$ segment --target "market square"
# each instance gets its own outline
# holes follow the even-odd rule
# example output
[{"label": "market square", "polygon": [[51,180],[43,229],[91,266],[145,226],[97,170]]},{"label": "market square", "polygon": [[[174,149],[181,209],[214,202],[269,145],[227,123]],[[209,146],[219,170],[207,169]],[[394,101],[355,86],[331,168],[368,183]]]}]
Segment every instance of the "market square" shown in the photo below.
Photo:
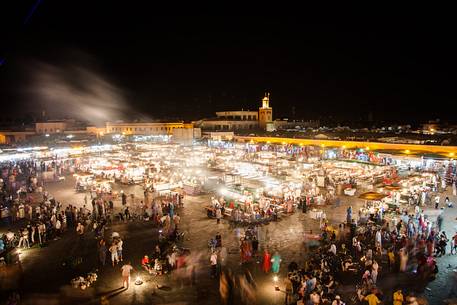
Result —
[{"label": "market square", "polygon": [[[451,17],[432,13],[433,4],[427,4],[427,13],[403,12],[397,6],[384,13],[377,2],[375,9],[346,5],[333,15],[328,4],[324,11],[280,2],[248,7],[252,4],[137,1],[76,1],[10,0],[0,8],[2,27],[0,61],[0,305],[150,305],[457,305],[457,174],[456,63],[456,28]],[[451,11],[440,5],[438,12]]]}]

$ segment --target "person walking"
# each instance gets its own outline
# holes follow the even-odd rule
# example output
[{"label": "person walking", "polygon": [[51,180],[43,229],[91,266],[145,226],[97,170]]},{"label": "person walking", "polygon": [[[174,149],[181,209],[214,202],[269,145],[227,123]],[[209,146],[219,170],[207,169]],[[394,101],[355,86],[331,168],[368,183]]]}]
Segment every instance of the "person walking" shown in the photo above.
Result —
[{"label": "person walking", "polygon": [[404,297],[401,289],[398,289],[394,292],[393,297],[393,305],[402,305],[404,301]]},{"label": "person walking", "polygon": [[350,206],[348,207],[346,213],[347,211],[346,219],[348,224],[350,224],[352,220],[352,206]]},{"label": "person walking", "polygon": [[267,249],[264,250],[263,259],[262,269],[265,273],[269,273],[271,268],[271,255]]},{"label": "person walking", "polygon": [[123,283],[123,287],[127,289],[129,288],[130,280],[130,274],[133,269],[133,268],[131,265],[130,260],[129,262],[128,262],[121,267],[122,279]]},{"label": "person walking", "polygon": [[437,221],[438,231],[442,231],[443,217],[441,212],[437,217]]},{"label": "person walking", "polygon": [[109,249],[110,254],[111,252],[111,259],[113,268],[116,263],[117,265],[119,261],[118,258],[118,253],[117,246],[115,242],[113,242]]},{"label": "person walking", "polygon": [[302,211],[305,215],[307,212],[307,200],[303,198],[302,201]]},{"label": "person walking", "polygon": [[376,305],[381,303],[381,302],[378,297],[377,297],[375,293],[375,289],[372,289],[371,293],[364,297],[364,300],[368,302],[368,305]]},{"label": "person walking", "polygon": [[400,268],[399,266],[400,272],[406,272],[407,265],[408,259],[408,253],[407,253],[405,248],[401,248],[399,253],[400,259]]},{"label": "person walking", "polygon": [[216,251],[213,251],[210,257],[211,271],[211,278],[215,278],[217,274],[217,255]]},{"label": "person walking", "polygon": [[123,261],[123,240],[119,238],[118,242],[117,243],[118,260],[121,261]]},{"label": "person walking", "polygon": [[76,229],[76,231],[80,239],[84,238],[83,237],[84,231],[84,225],[80,222],[79,221]]},{"label": "person walking", "polygon": [[290,277],[285,277],[284,281],[285,291],[285,299],[284,304],[286,305],[293,304],[293,286],[292,281],[288,278]]},{"label": "person walking", "polygon": [[222,217],[222,213],[220,208],[216,208],[216,216],[217,224],[220,224],[220,221]]},{"label": "person walking", "polygon": [[372,267],[371,275],[373,284],[376,285],[378,274],[379,266],[377,262],[375,261],[377,260],[373,260]]},{"label": "person walking", "polygon": [[102,239],[101,241],[100,239],[99,250],[99,259],[102,266],[105,266],[106,262],[106,254],[107,250],[106,243],[104,239]]},{"label": "person walking", "polygon": [[281,260],[282,262],[281,257],[277,251],[273,256],[271,260],[272,264],[271,271],[276,274],[279,273],[280,266]]},{"label": "person walking", "polygon": [[20,239],[18,244],[18,248],[24,247],[25,248],[30,248],[30,246],[28,236],[29,234],[27,229],[25,228],[21,230],[20,231],[20,235],[21,233]]},{"label": "person walking", "polygon": [[56,236],[59,237],[61,236],[62,225],[60,220],[58,219],[57,218],[55,225]]},{"label": "person walking", "polygon": [[457,232],[451,239],[451,250],[450,254],[453,255],[456,253],[457,253]]},{"label": "person walking", "polygon": [[438,209],[439,207],[440,200],[440,196],[438,195],[436,195],[435,198],[435,209]]}]

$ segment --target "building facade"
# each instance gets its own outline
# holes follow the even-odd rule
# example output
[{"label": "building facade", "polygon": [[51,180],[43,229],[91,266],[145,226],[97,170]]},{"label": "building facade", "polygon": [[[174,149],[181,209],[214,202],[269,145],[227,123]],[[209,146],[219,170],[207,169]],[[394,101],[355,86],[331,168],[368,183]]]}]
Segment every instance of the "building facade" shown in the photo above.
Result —
[{"label": "building facade", "polygon": [[168,122],[170,123],[154,122],[143,123],[135,122],[106,122],[106,133],[111,134],[136,135],[172,135],[174,129],[187,128],[193,128],[193,124],[189,124],[181,122]]},{"label": "building facade", "polygon": [[248,111],[244,110],[236,111],[226,111],[216,112],[216,118],[205,119],[195,122],[195,124],[204,130],[226,131],[258,129],[259,127],[265,129],[268,123],[272,123],[272,109],[269,105],[269,94],[266,94],[262,101],[262,107],[259,108],[259,111]]},{"label": "building facade", "polygon": [[62,133],[67,129],[68,125],[69,124],[65,121],[49,121],[45,122],[41,122],[35,123],[35,130],[37,134],[51,134]]}]

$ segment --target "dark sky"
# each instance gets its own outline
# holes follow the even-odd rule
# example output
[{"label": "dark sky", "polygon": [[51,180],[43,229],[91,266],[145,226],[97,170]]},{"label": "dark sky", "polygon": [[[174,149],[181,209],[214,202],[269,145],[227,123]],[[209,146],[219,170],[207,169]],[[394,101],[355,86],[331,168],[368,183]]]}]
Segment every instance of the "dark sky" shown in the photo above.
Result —
[{"label": "dark sky", "polygon": [[3,38],[0,49],[0,100],[9,112],[36,111],[45,106],[48,112],[52,111],[52,102],[42,106],[29,92],[31,74],[43,63],[54,67],[81,66],[99,75],[119,89],[132,112],[155,118],[166,116],[190,119],[211,115],[216,110],[256,109],[265,91],[270,91],[275,117],[319,118],[323,119],[350,120],[367,119],[371,111],[375,120],[398,120],[410,122],[439,118],[454,121],[457,98],[455,87],[456,81],[456,25],[435,19],[419,18],[412,20],[400,15],[393,17],[382,15],[374,17],[356,18],[344,13],[338,18],[323,15],[310,18],[299,13],[287,14],[283,11],[252,14],[237,15],[221,10],[199,12],[152,7],[129,1],[114,4],[110,1],[52,1],[42,0],[33,15],[23,23],[36,1],[21,1],[21,6],[1,8]]}]

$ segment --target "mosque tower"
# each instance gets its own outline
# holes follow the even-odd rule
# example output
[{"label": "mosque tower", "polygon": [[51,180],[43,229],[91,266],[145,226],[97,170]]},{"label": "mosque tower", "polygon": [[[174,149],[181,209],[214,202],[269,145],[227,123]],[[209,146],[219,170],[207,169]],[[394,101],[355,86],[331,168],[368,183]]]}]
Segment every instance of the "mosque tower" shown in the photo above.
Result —
[{"label": "mosque tower", "polygon": [[262,100],[262,107],[259,108],[259,127],[265,129],[268,123],[272,123],[272,109],[269,105],[269,103],[270,93],[265,93],[265,97]]}]

